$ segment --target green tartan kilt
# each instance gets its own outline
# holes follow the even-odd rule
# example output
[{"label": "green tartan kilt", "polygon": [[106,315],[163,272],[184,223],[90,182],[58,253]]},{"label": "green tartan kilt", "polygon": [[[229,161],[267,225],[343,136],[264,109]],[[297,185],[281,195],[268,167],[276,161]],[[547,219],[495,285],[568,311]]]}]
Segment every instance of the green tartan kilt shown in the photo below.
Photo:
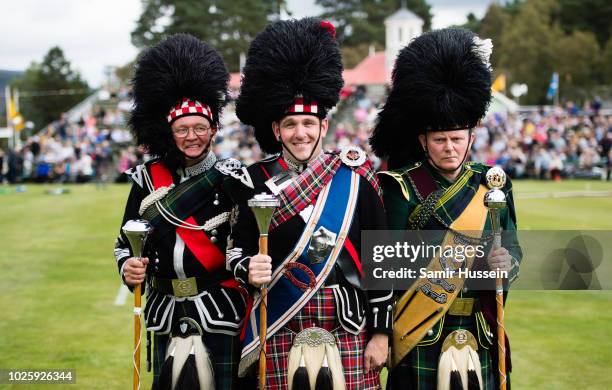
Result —
[{"label": "green tartan kilt", "polygon": [[[464,317],[447,315],[440,336],[435,343],[428,345],[415,347],[389,374],[387,385],[387,390],[435,390],[437,387],[437,369],[442,346],[445,339],[452,331],[459,329],[466,329],[476,336],[477,332],[474,316]],[[481,365],[481,370],[483,381],[483,390],[489,390],[497,389],[496,383],[492,367],[492,360],[490,351],[479,344],[478,349]],[[486,346],[490,348],[493,346]]]}]

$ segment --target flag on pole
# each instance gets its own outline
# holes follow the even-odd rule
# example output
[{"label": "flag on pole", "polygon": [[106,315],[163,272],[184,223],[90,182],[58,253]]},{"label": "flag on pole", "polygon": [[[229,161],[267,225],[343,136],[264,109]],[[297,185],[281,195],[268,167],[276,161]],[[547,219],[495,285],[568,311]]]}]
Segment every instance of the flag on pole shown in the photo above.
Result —
[{"label": "flag on pole", "polygon": [[499,92],[504,91],[505,93],[506,87],[506,76],[503,72],[495,79],[492,85],[491,89],[495,92]]},{"label": "flag on pole", "polygon": [[22,130],[25,126],[24,119],[18,111],[13,97],[8,96],[8,115],[10,122],[10,124],[13,128],[17,132]]},{"label": "flag on pole", "polygon": [[559,86],[559,76],[557,72],[554,72],[551,79],[549,87],[547,93],[547,99],[550,100],[554,100],[552,99],[556,96]]}]

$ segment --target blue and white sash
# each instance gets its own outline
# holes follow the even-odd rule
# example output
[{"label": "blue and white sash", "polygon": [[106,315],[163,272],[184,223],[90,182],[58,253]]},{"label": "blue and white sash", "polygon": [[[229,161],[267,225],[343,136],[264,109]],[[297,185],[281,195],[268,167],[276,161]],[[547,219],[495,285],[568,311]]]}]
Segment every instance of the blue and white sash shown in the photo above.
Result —
[{"label": "blue and white sash", "polygon": [[[294,248],[281,264],[276,268],[272,275],[272,279],[268,287],[267,340],[279,330],[302,309],[323,284],[331,271],[342,249],[350,228],[357,202],[360,176],[347,166],[342,165],[338,170],[331,181],[320,193],[315,203],[313,211],[300,238]],[[259,306],[261,302],[261,295],[256,295],[247,326],[239,371],[239,375],[244,372],[257,360],[259,351]],[[337,237],[333,248],[325,260],[318,262],[312,263],[307,254],[311,236],[322,227]],[[303,290],[288,279],[284,272],[293,272],[286,269],[286,265],[292,262],[297,262],[309,268],[315,276],[315,284]],[[297,270],[298,275],[294,272],[293,276],[300,281],[308,284],[307,277]]]}]

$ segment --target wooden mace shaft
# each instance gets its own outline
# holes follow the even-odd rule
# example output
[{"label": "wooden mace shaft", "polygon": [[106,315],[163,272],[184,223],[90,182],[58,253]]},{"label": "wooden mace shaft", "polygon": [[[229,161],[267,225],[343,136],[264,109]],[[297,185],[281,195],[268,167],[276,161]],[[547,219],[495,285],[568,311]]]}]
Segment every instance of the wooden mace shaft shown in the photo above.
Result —
[{"label": "wooden mace shaft", "polygon": [[134,364],[133,387],[134,390],[138,390],[140,387],[140,357],[141,323],[141,318],[140,314],[141,306],[141,285],[139,284],[134,287]]},{"label": "wooden mace shaft", "polygon": [[500,385],[500,390],[506,390],[507,379],[506,374],[506,362],[505,339],[504,316],[503,293],[503,279],[497,277],[496,282],[496,292],[497,314],[497,329],[498,351],[498,365]]},{"label": "wooden mace shaft", "polygon": [[[260,323],[260,344],[259,367],[259,389],[261,390],[265,389],[266,381],[266,347],[267,325],[267,296],[268,290],[265,284],[261,286]],[[259,250],[260,254],[267,255],[268,253],[268,236],[262,234],[259,238]]]},{"label": "wooden mace shaft", "polygon": [[[503,278],[496,278],[496,303],[497,331],[498,353],[499,390],[506,390],[506,362],[505,339],[504,310],[503,291],[504,293],[503,284]],[[493,247],[496,249],[501,247],[501,234],[497,231],[494,236],[494,240]]]}]

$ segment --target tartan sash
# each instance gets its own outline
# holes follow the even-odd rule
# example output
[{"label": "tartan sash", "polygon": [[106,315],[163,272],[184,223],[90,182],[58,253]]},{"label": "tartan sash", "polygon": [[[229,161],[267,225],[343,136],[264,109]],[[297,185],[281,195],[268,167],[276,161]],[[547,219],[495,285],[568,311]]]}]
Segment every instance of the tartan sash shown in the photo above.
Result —
[{"label": "tartan sash", "polygon": [[[164,198],[159,201],[160,205],[177,217],[179,219],[184,221],[195,212],[210,202],[213,196],[213,189],[220,184],[223,179],[224,175],[215,168],[209,170],[175,186]],[[161,214],[158,208],[153,204],[146,209],[142,217],[150,222],[155,228],[158,234],[160,233],[165,234],[175,229],[172,225],[168,224]],[[151,166],[151,173],[155,189],[173,184],[172,173],[160,162],[154,162]]]},{"label": "tartan sash", "polygon": [[[482,178],[482,174],[473,170],[466,168],[459,176],[454,183],[441,193],[437,193],[435,183],[431,175],[423,165],[418,166],[420,167],[405,172],[402,176],[408,180],[412,185],[421,203],[415,208],[409,217],[409,226],[413,225],[418,218],[427,217],[425,214],[429,214],[429,218],[421,229],[434,230],[442,230],[448,228],[463,212],[479,189]],[[435,197],[435,204],[433,204],[433,213],[426,211],[428,201]]]},{"label": "tartan sash", "polygon": [[[270,227],[270,231],[300,212],[309,205],[313,203],[322,189],[327,185],[342,164],[340,157],[337,153],[324,153],[318,157],[284,189],[279,194],[281,206],[274,211]],[[382,191],[375,173],[369,160],[357,167],[351,167],[351,169],[366,179],[374,188],[382,200]]]},{"label": "tartan sash", "polygon": [[[192,213],[210,203],[213,196],[213,189],[223,180],[223,174],[214,168],[213,168],[180,184],[171,190],[163,199],[159,201],[161,205],[182,221],[191,224],[198,225]],[[143,217],[151,222],[157,231],[161,230],[161,234],[165,234],[174,229],[197,259],[209,273],[225,267],[225,255],[208,237],[202,230],[195,230],[177,227],[168,223],[160,213],[154,203],[144,212]],[[151,174],[154,188],[167,187],[173,184],[172,174],[161,162],[156,162],[151,165]]]},{"label": "tartan sash", "polygon": [[[272,336],[294,317],[320,288],[331,271],[348,235],[357,203],[360,175],[345,165],[339,165],[335,173],[330,179],[324,189],[320,191],[313,211],[298,242],[290,253],[273,272],[268,292],[267,339]],[[261,302],[261,296],[257,296],[254,301],[247,325],[239,372],[243,373],[258,359],[259,343],[259,312],[258,307]],[[308,255],[310,240],[314,232],[322,227],[335,234],[337,238],[330,253],[321,262],[312,262]],[[314,275],[314,283],[309,279],[308,274]],[[297,263],[298,267],[291,267]],[[295,273],[294,268],[299,268]]]},{"label": "tartan sash", "polygon": [[291,184],[289,185],[278,194],[281,206],[274,211],[270,227],[270,231],[300,212],[309,205],[313,203],[321,191],[330,181],[340,166],[341,162],[339,156],[328,154],[322,154],[313,161],[303,172],[293,179]]},{"label": "tartan sash", "polygon": [[[465,279],[455,274],[455,276],[435,279],[420,277],[398,300],[394,321],[392,366],[396,366],[419,342],[426,334],[446,313],[463,286]],[[475,179],[474,172],[466,170],[455,183],[442,193],[433,211],[436,218],[430,218],[424,229],[448,230],[442,239],[441,246],[456,246],[461,240],[455,232],[482,232],[485,226],[488,211],[484,205],[484,196],[487,190],[485,186],[476,183],[475,189],[470,186],[462,191],[461,186],[466,186]],[[474,256],[466,256],[464,263],[458,263],[445,257],[440,254],[431,259],[426,271],[440,271],[450,268],[456,271],[461,268],[470,269],[474,261]],[[448,202],[458,202],[459,205],[448,205]],[[412,181],[413,187],[417,189],[417,185]],[[452,218],[448,226],[444,225]],[[472,238],[479,239],[481,235]],[[416,208],[411,217],[417,212]]]}]

